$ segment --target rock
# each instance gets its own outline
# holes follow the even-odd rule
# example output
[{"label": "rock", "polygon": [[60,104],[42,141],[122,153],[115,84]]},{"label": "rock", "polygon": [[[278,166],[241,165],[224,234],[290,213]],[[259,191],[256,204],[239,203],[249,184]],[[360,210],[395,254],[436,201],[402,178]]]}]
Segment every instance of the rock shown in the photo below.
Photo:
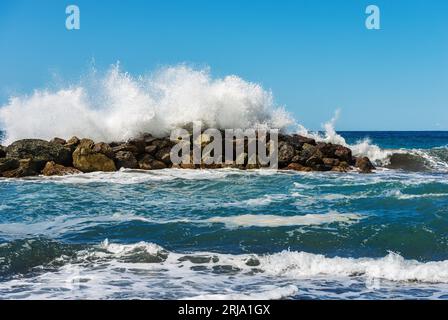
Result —
[{"label": "rock", "polygon": [[37,162],[32,159],[22,159],[20,160],[19,161],[19,167],[16,169],[8,171],[3,172],[3,176],[9,178],[19,178],[23,177],[34,176],[39,174],[39,162]]},{"label": "rock", "polygon": [[326,143],[320,142],[316,145],[316,149],[315,154],[316,155],[322,158],[335,158],[335,153],[337,146],[330,143]]},{"label": "rock", "polygon": [[73,154],[73,164],[75,168],[84,172],[104,171],[107,172],[116,171],[116,167],[114,161],[102,153],[96,152],[93,149],[95,145],[93,141],[88,139],[82,139]]},{"label": "rock", "polygon": [[53,143],[62,145],[66,145],[67,142],[65,142],[67,141],[61,138],[56,137],[54,138],[51,140],[50,139],[50,143]]},{"label": "rock", "polygon": [[331,171],[338,172],[343,172],[343,173],[347,172],[350,168],[349,164],[346,162],[340,162],[339,165],[335,166],[331,169]]},{"label": "rock", "polygon": [[15,142],[7,147],[7,156],[11,158],[26,159],[32,159],[37,166],[39,171],[44,167],[47,162],[52,161],[58,164],[65,165],[71,165],[72,161],[71,150],[66,147],[56,143],[51,143],[44,140],[34,139],[23,139]]},{"label": "rock", "polygon": [[166,164],[164,162],[157,160],[155,160],[151,162],[151,168],[154,170],[163,169],[167,168]]},{"label": "rock", "polygon": [[311,156],[306,162],[306,166],[308,167],[315,168],[319,165],[324,165],[323,159],[317,156]]},{"label": "rock", "polygon": [[295,155],[295,151],[293,147],[289,144],[287,142],[281,141],[283,142],[279,142],[278,153],[278,162],[280,166],[281,167],[286,165],[291,162],[291,161]]},{"label": "rock", "polygon": [[60,165],[56,164],[55,162],[51,161],[52,162],[47,162],[47,163],[42,172],[43,175],[48,176],[61,176],[74,174],[78,174],[82,173],[81,171],[75,168],[71,167],[67,167]]},{"label": "rock", "polygon": [[292,159],[292,162],[296,162],[302,164],[302,165],[306,165],[307,160],[313,156],[316,153],[317,147],[310,144],[306,143],[302,146],[302,150],[297,154],[297,156]]},{"label": "rock", "polygon": [[155,140],[158,138],[153,137],[152,134],[148,133],[143,133],[136,139],[144,141],[145,145],[149,145],[150,144]]},{"label": "rock", "polygon": [[0,174],[6,171],[14,170],[15,169],[19,168],[20,163],[18,159],[12,158],[4,158],[0,159]]},{"label": "rock", "polygon": [[154,157],[148,154],[145,154],[138,162],[139,168],[143,170],[151,170],[152,168],[151,163],[155,160]]},{"label": "rock", "polygon": [[71,145],[76,145],[76,146],[80,143],[80,139],[75,136],[73,136],[73,137],[69,139],[66,143],[66,146]]},{"label": "rock", "polygon": [[375,168],[371,162],[370,161],[368,157],[364,157],[360,158],[357,158],[356,161],[355,166],[360,169],[360,172],[363,173],[371,173]]},{"label": "rock", "polygon": [[123,143],[121,144],[117,145],[119,146],[112,147],[113,152],[116,153],[120,152],[121,151],[130,152],[134,154],[134,155],[138,155],[140,153],[138,147],[129,143]]},{"label": "rock", "polygon": [[170,147],[165,147],[157,152],[155,156],[158,160],[160,160],[166,164],[169,165],[171,164],[171,159],[170,155],[171,149]]},{"label": "rock", "polygon": [[146,144],[144,139],[140,139],[140,138],[138,139],[132,139],[127,142],[127,144],[135,146],[136,150],[136,155],[141,154],[143,154],[145,151]]},{"label": "rock", "polygon": [[339,166],[340,162],[340,160],[339,159],[329,158],[323,158],[322,160],[325,165],[333,167],[335,166]]},{"label": "rock", "polygon": [[292,163],[288,165],[286,169],[291,170],[292,170],[303,172],[309,172],[313,171],[313,169],[309,167],[304,166],[298,163]]},{"label": "rock", "polygon": [[386,167],[390,169],[399,169],[407,171],[421,172],[426,171],[431,167],[427,159],[417,155],[408,153],[395,153],[390,156],[389,161],[390,162]]},{"label": "rock", "polygon": [[175,144],[169,140],[169,138],[165,139],[158,139],[154,140],[151,144],[155,146],[159,149],[170,147],[170,148]]},{"label": "rock", "polygon": [[80,140],[76,137],[75,136],[71,138],[66,142],[65,147],[69,148],[71,151],[73,153],[79,144],[80,142]]},{"label": "rock", "polygon": [[115,156],[115,154],[109,144],[102,142],[101,142],[94,144],[94,145],[92,150],[97,153],[101,153],[105,155],[109,158],[113,159]]},{"label": "rock", "polygon": [[313,139],[302,136],[295,134],[291,135],[279,134],[279,142],[285,142],[289,144],[295,148],[297,150],[301,149],[305,143],[308,144],[315,146],[316,144],[315,140]]},{"label": "rock", "polygon": [[339,160],[344,161],[348,163],[352,163],[353,161],[352,152],[349,148],[339,145],[337,145],[334,154]]},{"label": "rock", "polygon": [[117,169],[121,168],[127,168],[134,169],[139,167],[138,163],[133,153],[128,151],[120,151],[115,154],[116,164]]},{"label": "rock", "polygon": [[6,156],[6,147],[0,145],[0,158],[5,158]]},{"label": "rock", "polygon": [[157,146],[153,145],[148,145],[150,146],[146,146],[145,149],[145,153],[150,154],[155,154],[153,153],[157,150]]}]

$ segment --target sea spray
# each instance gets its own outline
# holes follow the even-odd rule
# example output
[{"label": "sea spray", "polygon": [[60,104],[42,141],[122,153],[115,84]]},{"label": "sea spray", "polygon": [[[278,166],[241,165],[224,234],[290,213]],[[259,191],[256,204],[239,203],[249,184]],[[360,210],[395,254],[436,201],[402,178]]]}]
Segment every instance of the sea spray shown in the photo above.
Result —
[{"label": "sea spray", "polygon": [[272,93],[264,89],[260,85],[246,81],[233,75],[222,78],[213,78],[208,69],[194,69],[184,65],[164,68],[152,74],[135,77],[121,70],[116,64],[104,75],[95,73],[78,84],[57,90],[36,90],[30,95],[10,98],[9,102],[0,109],[0,120],[6,133],[6,137],[4,143],[8,144],[18,139],[31,138],[39,138],[48,140],[56,136],[67,138],[73,136],[87,137],[97,141],[122,141],[144,132],[149,132],[156,136],[168,136],[173,129],[194,121],[200,121],[206,127],[221,129],[242,129],[259,127],[283,129],[294,123],[290,115],[282,108],[275,105]]}]

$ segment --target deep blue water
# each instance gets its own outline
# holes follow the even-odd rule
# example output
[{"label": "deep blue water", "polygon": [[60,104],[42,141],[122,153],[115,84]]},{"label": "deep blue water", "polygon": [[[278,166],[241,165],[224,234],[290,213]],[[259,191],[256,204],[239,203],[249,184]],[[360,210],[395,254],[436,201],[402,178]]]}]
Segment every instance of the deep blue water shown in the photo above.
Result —
[{"label": "deep blue water", "polygon": [[116,298],[220,298],[353,299],[448,298],[448,176],[445,164],[448,132],[342,132],[342,136],[351,144],[368,137],[387,154],[387,149],[407,149],[410,153],[428,159],[428,170],[417,172],[379,168],[375,174],[306,173],[224,170],[167,170],[146,172],[131,170],[114,173],[97,173],[67,177],[0,180],[0,298]]}]

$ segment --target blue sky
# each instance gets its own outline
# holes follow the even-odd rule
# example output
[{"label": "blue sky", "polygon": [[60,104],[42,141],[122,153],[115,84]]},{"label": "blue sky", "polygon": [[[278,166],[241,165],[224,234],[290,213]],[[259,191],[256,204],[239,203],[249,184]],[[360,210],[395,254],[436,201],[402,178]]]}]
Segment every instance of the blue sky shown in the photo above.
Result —
[{"label": "blue sky", "polygon": [[[322,123],[329,119],[337,108],[342,110],[337,126],[338,130],[448,130],[448,0],[390,0],[386,1],[340,0],[251,1],[247,0],[171,0],[149,1],[61,0],[1,0],[0,5],[0,104],[4,104],[10,95],[29,93],[36,88],[44,88],[54,81],[54,75],[75,82],[87,71],[93,58],[98,69],[105,69],[119,60],[124,70],[136,75],[149,72],[161,66],[182,63],[210,67],[215,76],[235,74],[272,90],[277,103],[283,105],[305,126],[312,129],[319,129]],[[81,31],[68,31],[65,27],[65,7],[70,4],[78,5],[81,12]],[[366,30],[364,23],[366,18],[365,9],[369,4],[376,4],[381,10],[381,30]]]}]

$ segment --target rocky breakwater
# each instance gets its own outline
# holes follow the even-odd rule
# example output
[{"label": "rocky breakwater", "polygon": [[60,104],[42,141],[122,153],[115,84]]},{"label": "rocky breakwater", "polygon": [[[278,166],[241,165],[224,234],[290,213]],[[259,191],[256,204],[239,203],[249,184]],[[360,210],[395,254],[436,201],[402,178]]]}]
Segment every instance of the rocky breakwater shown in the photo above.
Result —
[{"label": "rocky breakwater", "polygon": [[[35,139],[19,140],[6,147],[0,146],[0,176],[8,178],[16,178],[40,175],[52,176],[93,172],[99,171],[112,172],[123,168],[149,170],[170,168],[201,169],[212,169],[228,167],[243,169],[256,169],[261,167],[260,165],[249,163],[244,155],[242,163],[208,164],[203,163],[199,164],[190,163],[177,165],[171,162],[170,151],[176,143],[167,138],[156,138],[149,134],[144,134],[137,138],[122,142],[105,143],[74,137],[68,140],[56,138],[50,141]],[[278,166],[280,170],[345,172],[356,170],[362,173],[371,173],[375,168],[367,157],[358,158],[353,156],[351,150],[344,146],[316,141],[312,139],[298,135],[290,135],[280,134],[278,138]],[[201,145],[204,148],[209,139],[206,135],[200,135]],[[244,145],[247,149],[247,139]]]}]

